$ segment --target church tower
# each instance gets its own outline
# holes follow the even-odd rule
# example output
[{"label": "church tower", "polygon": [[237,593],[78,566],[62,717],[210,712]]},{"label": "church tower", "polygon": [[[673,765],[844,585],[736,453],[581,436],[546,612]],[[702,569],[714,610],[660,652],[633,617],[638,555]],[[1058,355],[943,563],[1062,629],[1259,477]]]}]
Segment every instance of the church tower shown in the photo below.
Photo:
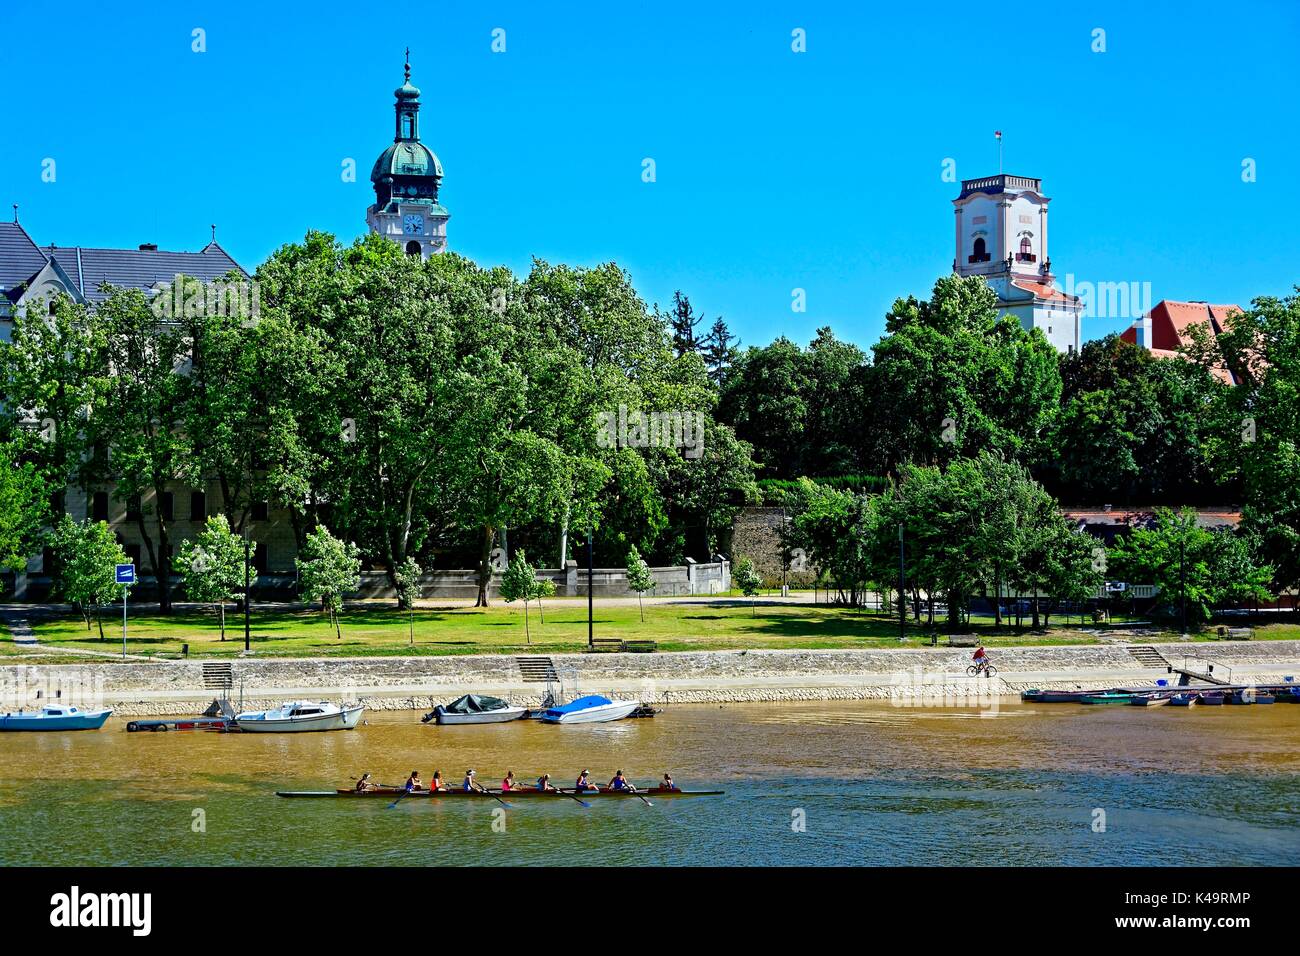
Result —
[{"label": "church tower", "polygon": [[409,48],[406,57],[404,84],[395,91],[395,141],[381,153],[375,163],[370,176],[377,200],[367,210],[366,221],[372,232],[385,236],[400,244],[406,253],[423,257],[446,250],[446,225],[450,213],[437,201],[443,171],[437,155],[421,142],[419,128],[420,90],[410,83]]},{"label": "church tower", "polygon": [[1048,206],[1051,200],[1041,193],[1041,179],[1001,174],[972,180],[963,180],[960,196],[954,200],[956,224],[956,254],[952,269],[960,276],[982,275],[999,299],[999,310],[1014,315],[1026,329],[1039,328],[1051,343],[1063,352],[1074,352],[1080,348],[1083,305],[1078,297],[1056,290],[1047,245]]}]

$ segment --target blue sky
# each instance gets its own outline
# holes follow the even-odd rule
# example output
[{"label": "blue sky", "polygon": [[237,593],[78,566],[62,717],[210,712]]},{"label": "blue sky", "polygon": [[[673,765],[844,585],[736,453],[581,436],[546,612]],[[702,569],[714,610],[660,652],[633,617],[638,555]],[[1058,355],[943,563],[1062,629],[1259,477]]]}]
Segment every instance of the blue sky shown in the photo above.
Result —
[{"label": "blue sky", "polygon": [[[1300,228],[1296,227],[1300,5],[1293,2],[1025,4],[727,4],[545,5],[533,3],[407,4],[197,2],[127,4],[6,0],[0,10],[4,60],[0,107],[8,120],[0,149],[0,213],[17,201],[26,229],[42,244],[198,249],[216,222],[219,241],[250,270],[277,247],[317,227],[350,239],[364,230],[369,167],[392,137],[392,91],[401,82],[402,48],[412,48],[413,80],[423,91],[422,135],[443,161],[451,247],[481,262],[526,271],[532,256],[581,265],[613,259],[626,268],[647,302],[665,302],[680,287],[710,319],[721,313],[750,345],[784,334],[805,343],[822,324],[865,347],[876,341],[894,297],[925,293],[953,261],[953,183],[941,179],[946,158],[962,179],[998,172],[994,129],[1003,130],[1007,172],[1041,177],[1052,204],[1050,251],[1055,271],[1079,281],[1150,282],[1153,297],[1244,303],[1259,294],[1285,295],[1300,278]],[[1085,320],[1085,339],[1124,327],[1127,320]],[[806,29],[807,53],[791,52],[793,29]],[[341,181],[343,159],[356,159],[358,182]],[[193,28],[206,30],[206,53],[191,52]],[[794,288],[806,289],[807,312],[790,310]],[[505,29],[506,53],[492,53],[492,29]],[[655,159],[657,182],[642,182],[642,160]],[[46,157],[57,162],[55,183],[40,180]],[[1246,158],[1256,161],[1257,182],[1241,181]],[[1105,53],[1092,52],[1096,28],[1105,30]]]}]

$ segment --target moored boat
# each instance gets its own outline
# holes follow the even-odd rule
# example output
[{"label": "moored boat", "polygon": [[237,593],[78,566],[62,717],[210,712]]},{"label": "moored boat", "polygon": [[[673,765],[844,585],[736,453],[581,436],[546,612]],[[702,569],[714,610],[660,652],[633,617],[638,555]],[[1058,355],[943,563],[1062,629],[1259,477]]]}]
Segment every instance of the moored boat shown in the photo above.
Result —
[{"label": "moored boat", "polygon": [[325,701],[300,701],[288,702],[273,710],[244,712],[235,715],[234,722],[242,732],[312,732],[353,729],[359,724],[364,708],[360,705],[346,707]]},{"label": "moored boat", "polygon": [[563,724],[594,723],[618,720],[628,716],[641,705],[639,701],[615,701],[599,695],[587,695],[561,706],[550,708],[543,712],[540,719],[546,723]]},{"label": "moored boat", "polygon": [[1153,694],[1137,694],[1128,702],[1132,705],[1149,707],[1167,705],[1170,701],[1169,696],[1165,694],[1151,693]]},{"label": "moored boat", "polygon": [[112,712],[111,708],[84,710],[75,706],[49,705],[33,711],[22,710],[0,714],[0,731],[68,731],[100,729]]},{"label": "moored boat", "polygon": [[1198,703],[1208,706],[1220,706],[1225,704],[1225,694],[1221,692],[1202,692],[1198,694]]},{"label": "moored boat", "polygon": [[1137,695],[1130,692],[1106,691],[1084,695],[1080,699],[1081,703],[1094,705],[1115,704],[1130,704]]},{"label": "moored boat", "polygon": [[1255,695],[1255,704],[1271,704],[1275,703],[1276,698],[1274,694],[1264,691],[1257,691]]},{"label": "moored boat", "polygon": [[1198,701],[1198,695],[1191,693],[1180,693],[1172,696],[1169,700],[1170,705],[1184,707],[1193,707]]},{"label": "moored boat", "polygon": [[584,800],[609,798],[622,799],[645,797],[656,799],[724,795],[722,790],[641,789],[637,791],[589,790],[578,793],[572,789],[541,791],[529,788],[504,791],[493,789],[486,791],[466,791],[459,788],[435,791],[421,790],[408,792],[399,787],[380,787],[368,790],[340,789],[329,791],[276,791],[277,796],[289,798],[360,798],[375,797],[392,799],[404,795],[406,799],[419,798],[445,799],[502,798],[512,800],[519,798],[539,799],[554,798],[570,799],[577,796]]},{"label": "moored boat", "polygon": [[1300,687],[1288,686],[1279,689],[1275,696],[1278,703],[1300,703]]},{"label": "moored boat", "polygon": [[1054,703],[1077,703],[1085,696],[1098,693],[1097,691],[1073,690],[1044,690],[1035,688],[1024,691],[1020,694],[1023,702]]},{"label": "moored boat", "polygon": [[441,725],[458,725],[500,723],[520,719],[527,713],[526,708],[513,706],[506,701],[494,697],[469,694],[461,697],[447,705],[440,705],[422,719],[425,723],[434,720]]}]

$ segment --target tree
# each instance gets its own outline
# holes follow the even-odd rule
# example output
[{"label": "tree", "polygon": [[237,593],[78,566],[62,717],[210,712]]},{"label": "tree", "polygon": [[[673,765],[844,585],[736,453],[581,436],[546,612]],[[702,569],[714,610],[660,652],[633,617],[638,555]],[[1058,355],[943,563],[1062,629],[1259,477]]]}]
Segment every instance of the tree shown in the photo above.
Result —
[{"label": "tree", "polygon": [[127,563],[127,557],[106,522],[88,520],[78,523],[65,513],[54,528],[50,541],[55,567],[53,592],[56,596],[74,605],[90,630],[92,613],[98,626],[100,639],[104,639],[103,627],[99,612],[100,606],[111,598],[121,586],[116,584],[115,565]]},{"label": "tree", "polygon": [[409,610],[413,608],[415,600],[419,597],[420,589],[419,577],[422,572],[420,565],[412,557],[408,556],[393,576],[395,580],[395,587],[398,603],[398,608],[402,610]]},{"label": "tree", "polygon": [[44,536],[42,530],[48,517],[49,507],[48,487],[34,463],[17,461],[11,446],[0,445],[0,570],[23,571],[29,556],[39,550]]},{"label": "tree", "polygon": [[175,571],[181,578],[187,595],[193,602],[213,604],[218,612],[221,640],[225,641],[225,602],[235,600],[243,583],[245,555],[241,537],[231,532],[229,522],[224,514],[209,516],[204,527],[193,541],[187,539],[183,541],[175,561]]},{"label": "tree", "polygon": [[307,534],[305,544],[296,560],[301,595],[309,602],[320,602],[336,631],[336,637],[341,640],[339,618],[345,594],[354,592],[360,587],[360,551],[355,543],[345,542],[331,534],[326,526],[321,526],[315,531]]},{"label": "tree", "polygon": [[688,298],[679,290],[674,292],[672,306],[665,316],[671,330],[673,347],[679,357],[699,350],[704,341],[696,334],[696,330],[704,318],[695,312]]},{"label": "tree", "polygon": [[641,620],[644,624],[643,594],[655,588],[655,582],[648,565],[642,558],[634,544],[628,553],[626,571],[628,588],[637,594]]},{"label": "tree", "polygon": [[707,336],[703,340],[703,347],[701,352],[708,370],[709,377],[715,389],[722,391],[731,367],[738,358],[740,341],[738,337],[732,334],[723,318],[719,316],[714,321]]},{"label": "tree", "polygon": [[[183,372],[190,361],[190,346],[183,327],[157,317],[143,291],[136,289],[110,289],[107,299],[98,306],[97,314],[104,323],[107,362],[101,382],[99,403],[89,417],[88,428],[94,438],[96,451],[87,468],[94,479],[115,481],[116,495],[135,504],[135,521],[156,580],[159,611],[170,613],[171,519],[162,503],[174,483],[192,481],[198,476],[189,433],[181,426],[191,381]],[[144,503],[146,494],[152,494],[152,503]]]},{"label": "tree", "polygon": [[1109,570],[1127,581],[1156,584],[1160,591],[1161,612],[1168,617],[1180,616],[1185,605],[1190,622],[1196,625],[1208,621],[1215,606],[1226,601],[1266,599],[1268,593],[1264,585],[1273,575],[1274,568],[1257,562],[1251,552],[1248,539],[1236,539],[1233,531],[1208,529],[1198,526],[1193,509],[1179,511],[1163,508],[1157,510],[1153,527],[1137,527],[1116,541],[1108,553]]},{"label": "tree", "polygon": [[895,473],[902,463],[941,464],[979,449],[996,450],[1009,460],[1034,460],[1041,435],[1056,415],[1062,389],[1056,351],[1039,330],[1026,331],[1014,317],[998,313],[997,297],[981,277],[950,276],[938,279],[928,302],[912,298],[897,300],[886,318],[886,335],[873,347],[874,359],[862,392],[870,398],[865,426],[857,429],[864,442],[862,458]]},{"label": "tree", "polygon": [[[528,603],[535,598],[540,599],[544,590],[536,579],[536,571],[528,562],[524,551],[520,550],[515,553],[502,577],[500,589],[501,598],[508,603],[520,600],[524,601],[526,642],[531,644],[528,620]],[[554,584],[548,580],[545,584],[550,585],[550,593],[554,594]]]},{"label": "tree", "polygon": [[[763,581],[756,570],[752,560],[747,557],[741,557],[732,569],[732,580],[745,596],[753,598],[759,593]],[[756,617],[756,603],[752,602],[752,615]]]}]

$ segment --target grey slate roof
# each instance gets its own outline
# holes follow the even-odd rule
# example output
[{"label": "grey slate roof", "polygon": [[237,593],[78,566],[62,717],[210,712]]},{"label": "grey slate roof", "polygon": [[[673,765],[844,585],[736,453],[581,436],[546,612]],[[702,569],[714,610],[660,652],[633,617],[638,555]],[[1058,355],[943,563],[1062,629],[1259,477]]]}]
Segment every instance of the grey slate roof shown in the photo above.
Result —
[{"label": "grey slate roof", "polygon": [[99,288],[105,282],[118,287],[147,289],[159,282],[171,282],[180,274],[208,281],[220,279],[232,270],[247,278],[247,273],[214,241],[199,252],[171,252],[163,250],[68,248],[48,248],[44,251],[54,258],[76,285],[79,293],[90,303],[97,304],[106,298]]},{"label": "grey slate roof", "polygon": [[14,302],[21,293],[20,287],[35,277],[52,257],[71,280],[76,293],[92,304],[101,302],[106,298],[99,288],[105,282],[118,287],[147,289],[160,282],[172,282],[178,273],[207,281],[219,279],[233,271],[245,277],[247,273],[215,240],[198,252],[176,252],[148,249],[102,249],[82,247],[38,247],[19,223],[0,221],[0,294]]},{"label": "grey slate roof", "polygon": [[14,302],[21,293],[20,286],[33,278],[46,264],[46,258],[18,222],[0,222],[0,295]]}]

